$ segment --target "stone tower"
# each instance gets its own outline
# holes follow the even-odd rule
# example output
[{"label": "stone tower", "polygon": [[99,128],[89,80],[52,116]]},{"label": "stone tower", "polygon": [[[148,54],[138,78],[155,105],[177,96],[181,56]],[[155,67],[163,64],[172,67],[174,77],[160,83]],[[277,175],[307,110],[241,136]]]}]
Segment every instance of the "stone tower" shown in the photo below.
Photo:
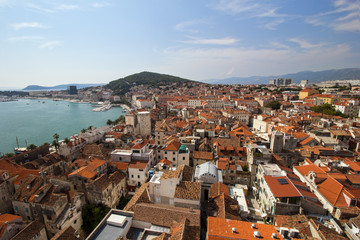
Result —
[{"label": "stone tower", "polygon": [[150,112],[146,111],[147,112],[137,112],[137,119],[139,132],[138,132],[141,136],[145,137],[151,135],[151,121]]}]

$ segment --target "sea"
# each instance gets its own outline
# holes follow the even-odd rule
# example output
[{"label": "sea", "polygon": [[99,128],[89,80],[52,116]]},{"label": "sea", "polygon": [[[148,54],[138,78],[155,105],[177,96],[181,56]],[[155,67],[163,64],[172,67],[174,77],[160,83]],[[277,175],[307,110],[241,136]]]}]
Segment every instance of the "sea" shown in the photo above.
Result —
[{"label": "sea", "polygon": [[52,142],[54,133],[58,133],[60,137],[59,140],[69,138],[75,134],[79,134],[82,129],[91,126],[98,127],[106,125],[108,119],[114,120],[126,113],[124,109],[120,107],[113,107],[107,111],[99,112],[92,111],[94,107],[89,103],[76,103],[65,101],[55,101],[47,99],[19,99],[18,101],[4,102],[0,102],[0,156],[9,153],[13,153],[14,148],[17,147],[17,137],[20,147],[26,147],[26,145],[34,144],[38,146],[43,144]]}]

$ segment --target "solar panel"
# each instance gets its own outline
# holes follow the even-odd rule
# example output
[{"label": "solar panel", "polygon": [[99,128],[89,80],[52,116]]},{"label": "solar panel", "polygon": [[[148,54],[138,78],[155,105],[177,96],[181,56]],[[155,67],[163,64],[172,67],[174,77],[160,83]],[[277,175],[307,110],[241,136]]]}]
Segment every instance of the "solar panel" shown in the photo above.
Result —
[{"label": "solar panel", "polygon": [[279,184],[283,185],[288,184],[287,179],[277,179],[279,183]]}]

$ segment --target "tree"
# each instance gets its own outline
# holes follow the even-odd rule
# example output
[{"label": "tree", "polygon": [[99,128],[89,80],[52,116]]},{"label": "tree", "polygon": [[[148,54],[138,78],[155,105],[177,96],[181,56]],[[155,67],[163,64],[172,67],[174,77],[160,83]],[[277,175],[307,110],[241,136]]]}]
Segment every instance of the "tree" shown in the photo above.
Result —
[{"label": "tree", "polygon": [[108,126],[113,125],[113,121],[109,119],[107,121],[107,125],[110,125]]},{"label": "tree", "polygon": [[27,150],[32,150],[37,148],[38,147],[34,144],[29,144],[31,145],[27,146]]},{"label": "tree", "polygon": [[7,153],[6,152],[5,157],[9,158],[14,156],[16,154],[12,153]]},{"label": "tree", "polygon": [[70,142],[69,138],[66,137],[64,140],[64,143],[68,144]]},{"label": "tree", "polygon": [[315,113],[316,112],[329,115],[336,116],[340,116],[345,118],[350,117],[344,114],[339,111],[336,111],[334,106],[330,104],[327,103],[316,106],[312,107],[312,109]]},{"label": "tree", "polygon": [[86,131],[87,130],[83,128],[81,131],[81,133],[85,133]]},{"label": "tree", "polygon": [[93,126],[91,125],[86,129],[88,130],[92,130]]},{"label": "tree", "polygon": [[82,227],[84,231],[88,234],[90,234],[93,230],[110,210],[110,208],[102,204],[94,205],[87,204],[83,207],[82,211],[82,215],[83,223]]},{"label": "tree", "polygon": [[[58,140],[59,138],[59,134],[57,133],[56,132],[53,136],[54,139],[53,144],[54,148],[55,146],[56,152],[58,150],[59,144]],[[54,143],[55,141],[55,145]]]},{"label": "tree", "polygon": [[281,104],[280,102],[275,100],[276,101],[269,102],[271,103],[266,104],[266,107],[270,108],[274,110],[276,109],[280,109],[281,105]]},{"label": "tree", "polygon": [[130,200],[130,198],[128,198],[123,195],[122,195],[120,199],[119,198],[119,202],[116,208],[122,210],[127,204]]},{"label": "tree", "polygon": [[55,140],[52,141],[52,146],[54,146],[57,152],[59,145],[59,143]]}]

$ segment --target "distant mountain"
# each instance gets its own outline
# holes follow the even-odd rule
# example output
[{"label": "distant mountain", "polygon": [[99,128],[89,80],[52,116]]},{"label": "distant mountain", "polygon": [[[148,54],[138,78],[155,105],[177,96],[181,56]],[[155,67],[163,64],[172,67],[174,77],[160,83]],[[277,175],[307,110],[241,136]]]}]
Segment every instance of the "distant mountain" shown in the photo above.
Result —
[{"label": "distant mountain", "polygon": [[60,90],[65,90],[69,87],[67,86],[77,86],[78,90],[79,89],[90,87],[93,87],[102,85],[106,85],[104,84],[61,84],[63,85],[58,85],[50,87],[35,85],[30,85],[21,90],[26,91],[43,91]]},{"label": "distant mountain", "polygon": [[194,81],[174,76],[169,75],[150,72],[142,72],[140,73],[134,74],[127,77],[112,81],[108,84],[109,85],[104,86],[114,91],[118,94],[122,95],[129,91],[129,90],[132,86],[144,84],[142,85],[148,85],[154,87],[165,86],[172,83],[179,83],[194,82]]},{"label": "distant mountain", "polygon": [[360,68],[346,68],[344,69],[336,69],[321,71],[304,71],[296,73],[292,73],[280,75],[266,76],[239,77],[235,77],[223,79],[213,79],[202,81],[204,82],[214,84],[267,84],[270,79],[281,78],[292,78],[294,81],[294,83],[299,83],[301,80],[308,79],[310,84],[324,81],[333,80],[360,80]]}]

